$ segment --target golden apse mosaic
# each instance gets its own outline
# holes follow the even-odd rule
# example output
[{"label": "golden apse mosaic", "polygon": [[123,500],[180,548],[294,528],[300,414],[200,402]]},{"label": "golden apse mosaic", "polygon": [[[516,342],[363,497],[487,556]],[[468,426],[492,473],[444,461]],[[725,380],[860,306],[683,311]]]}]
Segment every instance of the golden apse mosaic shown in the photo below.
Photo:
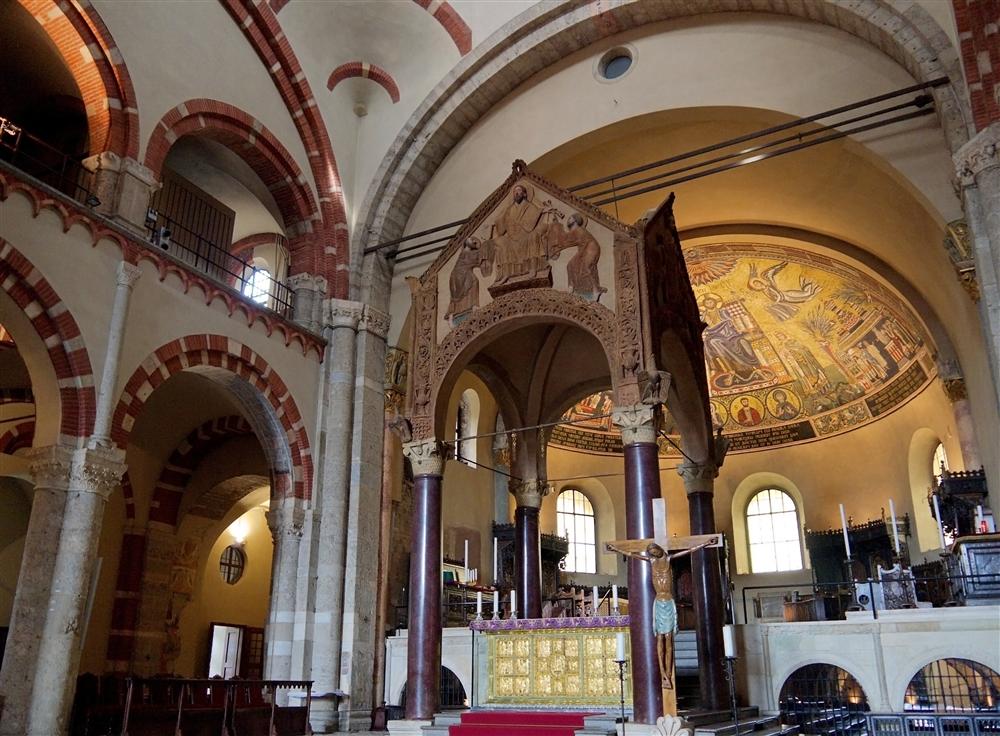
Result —
[{"label": "golden apse mosaic", "polygon": [[[855,429],[893,410],[920,392],[937,373],[928,338],[913,312],[894,291],[878,279],[837,258],[789,246],[753,243],[725,243],[685,248],[685,260],[706,329],[703,333],[713,421],[731,439],[733,451],[758,449],[807,441]],[[597,452],[620,452],[620,440],[609,419],[611,392],[602,392],[588,397],[567,411],[563,418],[578,422],[571,427],[558,427],[552,437],[553,444]],[[678,454],[668,442],[660,448],[667,454]]]}]

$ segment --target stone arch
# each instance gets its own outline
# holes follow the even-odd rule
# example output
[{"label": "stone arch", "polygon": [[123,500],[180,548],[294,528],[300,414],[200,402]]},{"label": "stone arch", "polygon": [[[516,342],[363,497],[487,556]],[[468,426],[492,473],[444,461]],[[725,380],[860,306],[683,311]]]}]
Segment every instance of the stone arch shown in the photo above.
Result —
[{"label": "stone arch", "polygon": [[135,422],[152,392],[172,375],[185,370],[200,372],[231,392],[244,409],[249,423],[262,446],[271,469],[274,498],[290,497],[308,499],[311,495],[313,465],[308,438],[301,415],[285,383],[263,358],[248,347],[228,337],[217,335],[189,335],[174,340],[159,348],[144,360],[127,381],[115,411],[112,426],[112,438],[118,447],[125,449]]},{"label": "stone arch", "polygon": [[[799,659],[787,664],[771,682],[772,694],[772,702],[777,706],[780,702],[781,692],[789,678],[801,668],[811,665],[827,665],[839,668],[852,677],[860,686],[866,701],[870,707],[876,707],[877,701],[872,699],[872,695],[880,692],[874,674],[867,671],[858,662],[851,662],[836,654],[828,652],[823,655],[823,660],[807,657]],[[862,677],[855,673],[861,671]]]},{"label": "stone arch", "polygon": [[91,155],[109,151],[123,157],[137,158],[139,145],[139,126],[137,102],[131,78],[121,52],[93,4],[88,2],[44,0],[20,0],[21,4],[43,28],[58,50],[80,89],[87,112]]},{"label": "stone arch", "polygon": [[19,450],[31,447],[34,439],[35,424],[34,420],[19,423],[3,434],[0,438],[0,453],[5,454],[13,454]]},{"label": "stone arch", "polygon": [[[1000,663],[1000,656],[995,657],[992,664],[984,661],[982,647],[976,647],[974,639],[970,638],[970,644],[960,647],[940,647],[939,650],[948,650],[947,654],[943,656],[928,656],[926,649],[919,650],[920,657],[914,660],[923,663],[912,670],[912,662],[906,667],[901,667],[891,675],[887,673],[890,680],[889,698],[891,707],[900,712],[904,711],[906,704],[906,694],[910,684],[927,666],[941,660],[952,659],[964,660],[972,664],[981,666],[991,672],[991,677],[997,677],[997,686],[1000,686]],[[959,649],[963,649],[962,653],[955,653]]]},{"label": "stone arch", "polygon": [[145,164],[154,174],[161,175],[165,160],[173,143],[182,136],[191,135],[207,137],[229,148],[247,163],[271,192],[280,211],[286,232],[293,237],[312,233],[313,222],[319,219],[319,213],[314,196],[300,168],[286,148],[264,125],[244,111],[230,104],[208,99],[193,99],[180,104],[165,114],[156,125],[147,145]]},{"label": "stone arch", "polygon": [[[58,409],[59,413],[58,442],[79,447],[92,432],[96,413],[95,377],[81,331],[68,307],[47,280],[21,252],[0,237],[0,286],[28,320],[37,340],[42,342],[58,384]],[[45,400],[44,382],[37,385],[33,383],[35,395],[41,401]],[[56,437],[47,437],[45,426],[37,426],[36,434],[45,437],[45,441],[57,441]],[[14,333],[16,341],[21,342],[13,331],[18,328],[13,323],[4,325]]]},{"label": "stone arch", "polygon": [[910,440],[907,461],[917,549],[911,552],[934,550],[939,548],[939,543],[937,525],[929,506],[927,495],[933,483],[932,461],[935,449],[941,440],[934,431],[926,427],[921,427],[914,432]]},{"label": "stone arch", "polygon": [[[554,10],[538,7],[525,11],[507,24],[505,34],[498,34],[474,49],[414,112],[381,163],[362,205],[359,232],[372,233],[372,238],[356,238],[354,259],[360,262],[363,247],[401,236],[415,205],[437,168],[472,126],[520,84],[558,60],[619,33],[664,21],[733,11],[711,0],[671,4],[622,4],[611,6],[596,0],[576,4],[565,4]],[[762,0],[749,9],[756,12],[795,17],[839,29],[872,44],[922,82],[947,75],[953,81],[932,91],[950,152],[954,153],[969,139],[971,114],[961,88],[963,75],[957,50],[926,10],[912,0],[900,3],[884,0],[848,4],[827,0],[803,0],[793,3]]]},{"label": "stone arch", "polygon": [[435,365],[431,366],[430,409],[433,415],[431,434],[443,436],[447,400],[459,375],[478,351],[502,335],[528,325],[540,323],[557,323],[579,328],[594,337],[603,348],[612,379],[613,387],[617,389],[616,327],[614,313],[602,305],[592,302],[586,302],[573,295],[549,289],[534,288],[512,292],[501,296],[475,312],[465,321],[451,331],[437,348]]}]

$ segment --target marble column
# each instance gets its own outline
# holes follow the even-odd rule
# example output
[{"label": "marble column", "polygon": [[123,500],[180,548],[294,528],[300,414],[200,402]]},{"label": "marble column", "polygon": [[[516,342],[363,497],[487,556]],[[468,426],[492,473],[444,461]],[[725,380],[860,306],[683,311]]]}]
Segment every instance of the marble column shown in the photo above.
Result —
[{"label": "marble column", "polygon": [[[718,549],[700,549],[692,554],[692,571],[701,700],[702,708],[718,709],[727,707],[728,697],[723,665],[724,651],[722,632],[725,615]],[[683,479],[688,501],[691,534],[708,534],[716,531],[713,506],[714,480],[718,474],[718,467],[713,463],[698,464],[687,461],[678,466],[678,473]]]},{"label": "marble column", "polygon": [[404,454],[410,461],[414,478],[413,493],[414,499],[412,533],[410,552],[409,601],[406,701],[406,720],[411,721],[431,721],[437,708],[441,659],[441,593],[442,589],[441,550],[442,455],[440,443],[435,440],[413,441],[404,445]]},{"label": "marble column", "polygon": [[514,544],[515,570],[515,588],[518,604],[518,616],[522,618],[541,618],[542,605],[541,596],[541,564],[539,515],[542,499],[549,493],[550,487],[546,481],[533,479],[514,484],[514,494],[516,499]]},{"label": "marble column", "polygon": [[[120,450],[72,448],[64,445],[32,450],[29,455],[36,491],[22,563],[3,677],[5,705],[0,726],[0,733],[53,736],[66,733],[88,614],[87,606],[96,570],[96,556],[106,500],[125,472],[124,453]],[[26,671],[14,673],[11,668],[21,665]],[[43,513],[48,518],[36,520]]]},{"label": "marble column", "polygon": [[[652,501],[661,497],[661,492],[656,437],[657,433],[658,409],[643,405],[614,409],[613,421],[621,430],[624,449],[626,511],[626,536],[630,539],[650,538],[654,535]],[[653,630],[652,611],[655,594],[652,583],[651,566],[644,561],[629,558],[628,563],[628,575],[631,657],[634,721],[641,724],[653,724],[664,714],[660,674]]]},{"label": "marble column", "polygon": [[311,670],[314,696],[310,719],[313,730],[322,733],[336,732],[339,728],[339,697],[334,693],[340,689],[343,636],[343,612],[348,530],[347,514],[349,501],[356,352],[356,333],[363,309],[361,303],[329,299],[324,318],[328,346],[325,354],[319,441],[316,501],[319,517],[319,524],[315,540],[315,562],[316,577]]},{"label": "marble column", "polygon": [[120,359],[125,337],[126,323],[132,291],[142,272],[138,266],[123,261],[118,264],[116,283],[116,287],[110,320],[107,348],[97,397],[94,428],[89,443],[92,446],[110,447],[110,429],[117,389]]},{"label": "marble column", "polygon": [[[292,679],[292,654],[297,594],[297,573],[305,514],[298,499],[287,498],[275,501],[267,513],[267,520],[273,543],[272,572],[269,611],[266,627],[265,677],[269,679]],[[277,694],[287,702],[287,690]]]}]

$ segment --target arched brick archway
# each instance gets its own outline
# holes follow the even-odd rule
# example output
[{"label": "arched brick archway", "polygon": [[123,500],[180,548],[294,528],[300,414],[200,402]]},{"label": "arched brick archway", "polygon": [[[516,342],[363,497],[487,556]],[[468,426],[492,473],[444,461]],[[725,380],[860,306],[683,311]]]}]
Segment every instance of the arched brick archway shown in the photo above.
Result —
[{"label": "arched brick archway", "polygon": [[353,61],[341,65],[334,69],[327,82],[327,88],[332,91],[339,83],[351,78],[361,78],[368,79],[384,88],[393,104],[397,103],[400,98],[400,92],[397,84],[389,72],[375,64],[359,61]]},{"label": "arched brick archway", "polygon": [[155,174],[160,175],[169,150],[177,139],[186,135],[200,136],[212,139],[233,151],[250,166],[272,194],[280,211],[286,232],[291,240],[291,253],[303,250],[304,241],[312,241],[313,230],[320,216],[314,196],[300,168],[286,148],[266,127],[246,112],[230,104],[208,99],[193,99],[180,104],[166,113],[156,125],[147,146],[144,164]]},{"label": "arched brick archway", "polygon": [[59,385],[58,389],[60,412],[59,436],[61,442],[79,447],[92,432],[96,411],[95,380],[88,353],[79,328],[69,309],[46,279],[23,254],[8,242],[0,237],[0,286],[29,319],[39,338],[44,342]]},{"label": "arched brick archway", "polygon": [[90,138],[89,151],[91,155],[109,151],[124,157],[137,158],[139,149],[138,110],[132,82],[121,52],[93,4],[76,0],[18,0],[43,28],[58,50],[80,89],[87,112]]},{"label": "arched brick archway", "polygon": [[202,373],[232,393],[244,409],[249,423],[260,442],[271,469],[274,498],[310,498],[313,472],[313,463],[303,419],[285,383],[265,360],[248,347],[229,337],[205,334],[184,336],[160,347],[144,360],[127,381],[113,417],[112,439],[121,448],[125,449],[135,423],[152,392],[174,374],[187,370]]},{"label": "arched brick archway", "polygon": [[35,426],[34,420],[19,423],[3,434],[0,438],[0,453],[7,454],[13,454],[18,450],[31,447],[33,442]]}]

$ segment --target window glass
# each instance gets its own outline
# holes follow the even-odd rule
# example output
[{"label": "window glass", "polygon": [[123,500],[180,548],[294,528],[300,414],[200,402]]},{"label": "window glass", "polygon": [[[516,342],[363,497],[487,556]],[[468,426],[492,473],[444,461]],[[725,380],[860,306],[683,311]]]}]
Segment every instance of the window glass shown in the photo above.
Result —
[{"label": "window glass", "polygon": [[561,492],[557,500],[557,530],[568,537],[569,551],[566,558],[566,569],[570,571],[592,573],[596,573],[596,536],[594,511],[590,502],[579,490],[567,489]]},{"label": "window glass", "polygon": [[756,494],[748,503],[746,520],[752,573],[757,573],[796,570],[802,569],[802,558],[799,522],[794,502],[788,494],[778,489],[764,489]]},{"label": "window glass", "polygon": [[259,304],[267,304],[269,296],[269,287],[271,278],[271,274],[268,270],[261,268],[255,268],[244,283],[243,294]]}]

